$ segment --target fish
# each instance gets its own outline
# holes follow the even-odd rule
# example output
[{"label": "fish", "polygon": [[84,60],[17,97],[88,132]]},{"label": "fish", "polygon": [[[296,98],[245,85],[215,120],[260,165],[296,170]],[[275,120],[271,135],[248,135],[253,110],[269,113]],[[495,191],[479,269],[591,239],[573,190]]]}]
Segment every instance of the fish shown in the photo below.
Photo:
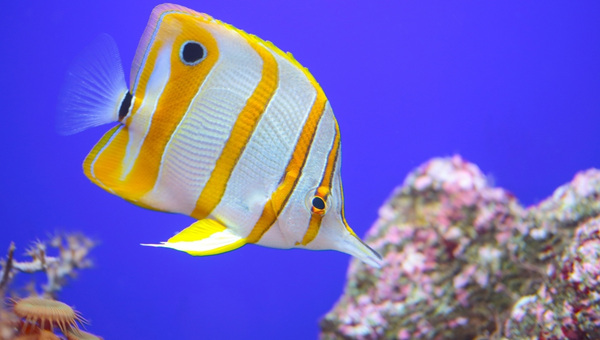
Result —
[{"label": "fish", "polygon": [[163,242],[142,245],[175,249],[196,256],[221,254],[251,244],[284,249],[334,250],[349,254],[376,268],[381,267],[382,257],[358,237],[346,222],[341,177],[341,150],[340,129],[329,102],[322,89],[310,72],[289,53],[284,52],[271,43],[209,16],[176,4],[162,4],[154,8],[139,43],[132,64],[128,88],[116,43],[109,35],[103,34],[76,59],[67,74],[59,102],[57,128],[61,134],[67,135],[105,124],[115,124],[90,151],[83,163],[84,174],[97,186],[143,208],[187,215],[197,221]]}]

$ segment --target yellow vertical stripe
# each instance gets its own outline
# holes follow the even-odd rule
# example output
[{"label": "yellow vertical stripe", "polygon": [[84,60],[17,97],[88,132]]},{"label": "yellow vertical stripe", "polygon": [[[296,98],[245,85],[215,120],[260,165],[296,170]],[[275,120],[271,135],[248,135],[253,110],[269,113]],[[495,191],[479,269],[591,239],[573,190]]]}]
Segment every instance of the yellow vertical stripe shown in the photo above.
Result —
[{"label": "yellow vertical stripe", "polygon": [[[333,144],[328,156],[326,165],[321,182],[317,190],[318,194],[324,197],[327,197],[331,191],[333,176],[335,172],[337,159],[340,146],[340,137],[338,124],[335,121],[335,135]],[[309,226],[301,242],[302,245],[306,245],[312,241],[318,234],[322,221],[323,215],[319,214],[312,214],[310,219]]]},{"label": "yellow vertical stripe", "polygon": [[314,240],[314,239],[317,235],[320,228],[320,226],[322,222],[323,215],[316,214],[312,214],[309,222],[309,226],[301,242],[302,245],[306,245],[312,241]]},{"label": "yellow vertical stripe", "polygon": [[138,82],[134,84],[134,91],[132,94],[134,98],[131,109],[131,113],[124,121],[125,125],[129,126],[144,101],[145,95],[149,80],[155,68],[155,65],[158,58],[158,52],[163,49],[164,40],[155,40],[152,46],[152,50],[150,51],[148,56],[145,60],[144,67],[139,77]]},{"label": "yellow vertical stripe", "polygon": [[211,175],[197,200],[195,209],[190,216],[200,220],[206,218],[216,207],[224,196],[227,185],[235,166],[252,135],[262,115],[265,111],[277,88],[279,78],[277,62],[272,54],[260,44],[247,39],[248,43],[259,54],[263,61],[261,79],[253,93],[247,101],[245,106],[238,116],[233,126],[229,137],[216,163]]},{"label": "yellow vertical stripe", "polygon": [[[167,144],[189,107],[200,87],[218,59],[219,55],[217,42],[208,31],[199,27],[196,19],[187,14],[174,13],[164,17],[162,25],[169,27],[181,27],[181,33],[175,37],[169,36],[174,33],[170,30],[162,30],[158,33],[168,35],[160,38],[164,40],[174,39],[171,55],[171,69],[169,80],[158,102],[156,110],[152,118],[152,123],[132,169],[126,180],[131,195],[135,198],[139,198],[154,187],[159,171],[161,159]],[[190,40],[199,41],[207,50],[206,58],[200,63],[194,66],[185,65],[180,59],[180,48],[184,42]],[[161,51],[153,50],[155,54]]]},{"label": "yellow vertical stripe", "polygon": [[356,234],[350,227],[346,221],[345,214],[345,206],[344,201],[343,186],[341,182],[340,184],[340,189],[341,209],[341,218],[344,225],[347,231],[352,235],[360,239]]},{"label": "yellow vertical stripe", "polygon": [[[127,142],[129,137],[125,128],[120,124],[107,131],[86,157],[83,164],[84,173],[92,182],[106,190],[111,191],[117,183],[114,181],[117,177],[118,172],[121,168],[121,162],[124,156]],[[103,152],[109,147],[111,148],[111,152]],[[116,195],[121,193],[115,191]],[[102,154],[102,158],[98,157]]]},{"label": "yellow vertical stripe", "polygon": [[325,109],[327,100],[321,88],[311,79],[312,82],[317,92],[317,96],[302,130],[291,158],[285,170],[285,175],[283,181],[273,193],[263,209],[262,214],[247,238],[247,243],[257,243],[260,239],[274,223],[283,209],[296,186],[300,177],[302,169],[306,162],[310,148],[312,144],[321,118]]},{"label": "yellow vertical stripe", "polygon": [[143,63],[147,62],[146,57],[146,53],[150,44],[155,43],[154,37],[160,26],[164,17],[175,12],[184,13],[196,18],[197,20],[206,22],[215,20],[208,15],[203,13],[199,13],[190,9],[177,5],[165,3],[157,6],[153,9],[145,29],[140,39],[133,61],[130,75],[131,89],[137,91],[138,84],[143,83],[142,79],[137,79],[143,74],[138,74]]},{"label": "yellow vertical stripe", "polygon": [[[175,29],[159,29],[146,59],[135,95],[134,110],[138,108],[144,100],[152,100],[152,98],[144,98],[148,80],[160,53],[164,51],[164,47],[172,43],[172,47],[170,51],[170,70],[169,79],[158,101],[155,112],[151,115],[152,119],[150,127],[129,174],[121,181],[123,166],[114,167],[119,171],[106,171],[108,160],[120,159],[120,162],[110,162],[114,164],[122,164],[125,159],[125,143],[120,140],[127,137],[117,139],[106,147],[95,163],[95,172],[102,170],[98,178],[103,182],[112,182],[108,186],[125,199],[136,203],[145,194],[153,188],[157,179],[161,164],[161,160],[166,147],[176,128],[186,113],[194,97],[219,58],[219,52],[217,43],[212,34],[198,23],[198,19],[186,13],[171,13],[164,16],[161,24]],[[180,59],[180,49],[183,43],[190,40],[199,41],[207,50],[205,60],[194,66],[185,65]],[[129,125],[135,119],[132,115],[124,124]],[[128,125],[128,129],[134,128]]]}]

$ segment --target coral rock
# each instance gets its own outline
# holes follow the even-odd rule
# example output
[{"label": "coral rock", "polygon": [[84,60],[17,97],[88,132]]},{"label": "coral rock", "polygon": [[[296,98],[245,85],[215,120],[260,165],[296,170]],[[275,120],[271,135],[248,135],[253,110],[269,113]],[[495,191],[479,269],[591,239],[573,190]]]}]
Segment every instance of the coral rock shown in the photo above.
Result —
[{"label": "coral rock", "polygon": [[567,339],[600,339],[600,218],[595,218],[583,224],[577,228],[573,242],[553,266],[547,281],[540,288],[535,294],[522,297],[515,305],[505,328],[505,333],[508,337],[517,338],[534,336],[550,340]]},{"label": "coral rock", "polygon": [[[577,339],[599,334],[598,301],[600,295],[598,280],[598,223],[589,219],[600,213],[600,171],[593,170],[577,175],[573,182],[558,189],[553,196],[536,207],[524,209],[509,192],[489,185],[487,179],[476,166],[456,156],[448,159],[434,159],[410,174],[379,212],[380,217],[368,233],[366,241],[384,256],[382,269],[374,269],[354,260],[350,264],[345,292],[336,305],[321,321],[321,339],[353,338],[362,339],[467,339],[494,337],[531,337],[555,335],[559,338]],[[529,326],[521,321],[528,318],[535,324],[545,321],[543,328]]]}]

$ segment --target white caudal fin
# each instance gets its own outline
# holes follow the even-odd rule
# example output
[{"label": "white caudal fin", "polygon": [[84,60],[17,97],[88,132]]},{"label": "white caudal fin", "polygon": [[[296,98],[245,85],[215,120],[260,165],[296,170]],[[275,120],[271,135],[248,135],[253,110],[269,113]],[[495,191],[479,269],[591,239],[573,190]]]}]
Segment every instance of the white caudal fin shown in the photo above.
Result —
[{"label": "white caudal fin", "polygon": [[[68,72],[62,90],[58,107],[57,130],[60,134],[67,135],[76,133],[92,127],[119,121],[119,111],[129,109],[130,96],[126,85],[118,49],[113,38],[106,34],[102,34],[75,59]],[[126,108],[121,108],[122,104],[127,104]]]}]

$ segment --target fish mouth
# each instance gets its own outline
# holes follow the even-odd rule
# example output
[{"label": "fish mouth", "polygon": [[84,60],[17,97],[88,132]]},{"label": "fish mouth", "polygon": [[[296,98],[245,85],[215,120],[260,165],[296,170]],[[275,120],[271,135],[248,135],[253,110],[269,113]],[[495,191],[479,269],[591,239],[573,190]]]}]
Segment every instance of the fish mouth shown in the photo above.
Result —
[{"label": "fish mouth", "polygon": [[363,241],[357,236],[352,234],[348,234],[344,239],[343,249],[342,251],[357,258],[363,262],[375,268],[381,268],[383,260],[381,255],[373,249]]}]

